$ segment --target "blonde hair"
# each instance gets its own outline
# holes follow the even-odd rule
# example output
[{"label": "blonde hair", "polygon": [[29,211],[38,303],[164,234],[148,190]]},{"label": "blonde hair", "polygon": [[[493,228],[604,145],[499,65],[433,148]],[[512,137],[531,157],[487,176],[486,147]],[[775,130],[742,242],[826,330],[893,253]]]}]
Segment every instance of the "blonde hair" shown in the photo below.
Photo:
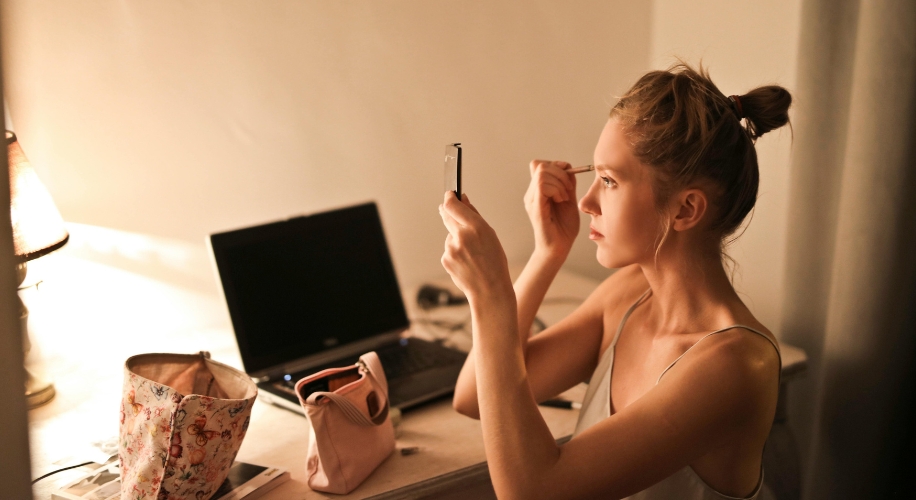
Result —
[{"label": "blonde hair", "polygon": [[[612,109],[610,115],[617,118],[629,140],[636,157],[653,170],[656,203],[660,210],[674,192],[694,182],[705,181],[715,186],[714,192],[707,193],[714,217],[709,227],[720,246],[720,251],[735,238],[725,240],[739,228],[756,203],[759,180],[758,162],[754,143],[759,136],[789,123],[788,112],[792,99],[786,88],[774,85],[755,88],[746,94],[728,97],[715,86],[701,65],[698,71],[684,63],[679,63],[664,71],[653,71],[640,78]],[[667,237],[668,223],[664,221],[665,229],[658,243],[659,249]]]}]

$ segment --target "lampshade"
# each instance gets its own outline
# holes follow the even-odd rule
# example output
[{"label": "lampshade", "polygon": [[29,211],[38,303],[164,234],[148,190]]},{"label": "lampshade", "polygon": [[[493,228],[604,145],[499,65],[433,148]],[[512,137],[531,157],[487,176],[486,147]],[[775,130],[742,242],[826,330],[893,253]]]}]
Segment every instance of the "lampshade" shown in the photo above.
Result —
[{"label": "lampshade", "polygon": [[21,263],[40,257],[61,247],[68,241],[69,236],[61,216],[49,193],[28,161],[14,133],[6,130],[9,163],[11,207],[10,208],[15,255]]}]

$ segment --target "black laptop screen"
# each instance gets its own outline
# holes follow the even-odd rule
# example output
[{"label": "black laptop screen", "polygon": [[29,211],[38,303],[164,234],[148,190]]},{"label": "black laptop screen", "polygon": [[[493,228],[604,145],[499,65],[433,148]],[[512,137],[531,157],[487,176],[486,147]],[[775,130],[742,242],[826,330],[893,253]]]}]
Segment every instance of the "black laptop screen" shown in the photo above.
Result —
[{"label": "black laptop screen", "polygon": [[406,328],[409,324],[376,205],[371,203],[264,225],[210,235],[211,244],[245,369],[252,373],[328,349],[391,331]]}]

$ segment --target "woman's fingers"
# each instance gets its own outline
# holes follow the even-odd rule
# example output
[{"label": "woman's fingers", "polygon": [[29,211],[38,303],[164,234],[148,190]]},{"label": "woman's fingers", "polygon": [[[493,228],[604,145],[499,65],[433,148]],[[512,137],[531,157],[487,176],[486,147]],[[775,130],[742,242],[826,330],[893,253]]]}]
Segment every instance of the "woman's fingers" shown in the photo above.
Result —
[{"label": "woman's fingers", "polygon": [[571,199],[576,200],[576,178],[575,174],[567,174],[567,179],[568,177],[569,182],[567,186],[567,192]]},{"label": "woman's fingers", "polygon": [[466,203],[457,199],[453,193],[450,191],[445,194],[442,206],[443,211],[459,224],[464,226],[473,225],[481,219],[475,208],[470,206],[469,202]]},{"label": "woman's fingers", "polygon": [[458,231],[460,231],[460,224],[447,212],[442,203],[439,206],[439,212],[442,219],[443,223],[450,234],[457,234]]},{"label": "woman's fingers", "polygon": [[471,203],[467,194],[466,193],[462,193],[462,202],[469,207],[476,213],[480,215],[479,211]]},{"label": "woman's fingers", "polygon": [[544,199],[549,199],[557,203],[561,203],[570,199],[570,194],[565,185],[555,178],[548,176],[540,176],[533,179],[526,193],[526,203],[530,203],[535,202],[539,204],[544,203]]},{"label": "woman's fingers", "polygon": [[532,177],[538,169],[544,166],[552,166],[557,168],[561,170],[569,168],[571,166],[568,162],[560,161],[541,160],[535,159],[530,162],[529,166]]},{"label": "woman's fingers", "polygon": [[554,178],[546,178],[541,180],[540,187],[542,193],[544,197],[549,198],[558,203],[569,200],[569,191],[565,185]]},{"label": "woman's fingers", "polygon": [[500,279],[504,277],[508,282],[508,272],[505,268],[505,254],[494,232],[471,204],[469,198],[463,195],[461,201],[451,192],[447,192],[442,203],[439,207],[440,215],[448,231],[445,240],[441,263],[458,287],[464,291],[469,298],[491,286],[501,286]]},{"label": "woman's fingers", "polygon": [[565,171],[572,167],[568,162],[558,161],[533,160],[530,164],[532,178],[541,177],[542,179],[549,177],[557,180],[568,190],[574,187],[574,176]]},{"label": "woman's fingers", "polygon": [[560,182],[564,187],[567,190],[574,187],[574,174],[570,174],[565,171],[571,167],[568,163],[564,163],[565,167],[553,166],[542,169],[544,176]]}]

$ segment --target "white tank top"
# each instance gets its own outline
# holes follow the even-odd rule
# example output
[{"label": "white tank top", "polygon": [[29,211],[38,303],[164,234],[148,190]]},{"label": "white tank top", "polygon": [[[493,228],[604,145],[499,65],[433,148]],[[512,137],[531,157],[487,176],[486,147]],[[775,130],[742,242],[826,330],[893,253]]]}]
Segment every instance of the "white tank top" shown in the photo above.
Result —
[{"label": "white tank top", "polygon": [[[751,495],[742,499],[721,494],[705,483],[689,465],[648,488],[628,497],[623,500],[720,500],[725,499],[748,500],[765,500],[773,497],[763,485],[763,471],[762,466],[757,486]],[[626,321],[635,308],[647,298],[651,290],[648,290],[627,310],[620,323],[611,343],[602,356],[591,378],[581,409],[575,432],[574,437],[593,425],[611,415],[610,400],[611,377],[614,359],[615,346]],[[709,336],[737,328],[742,328],[762,336],[773,344],[779,356],[779,348],[770,338],[755,329],[742,325],[734,325],[710,333],[699,340],[666,368],[658,378],[657,383],[668,370],[698,343]]]}]

